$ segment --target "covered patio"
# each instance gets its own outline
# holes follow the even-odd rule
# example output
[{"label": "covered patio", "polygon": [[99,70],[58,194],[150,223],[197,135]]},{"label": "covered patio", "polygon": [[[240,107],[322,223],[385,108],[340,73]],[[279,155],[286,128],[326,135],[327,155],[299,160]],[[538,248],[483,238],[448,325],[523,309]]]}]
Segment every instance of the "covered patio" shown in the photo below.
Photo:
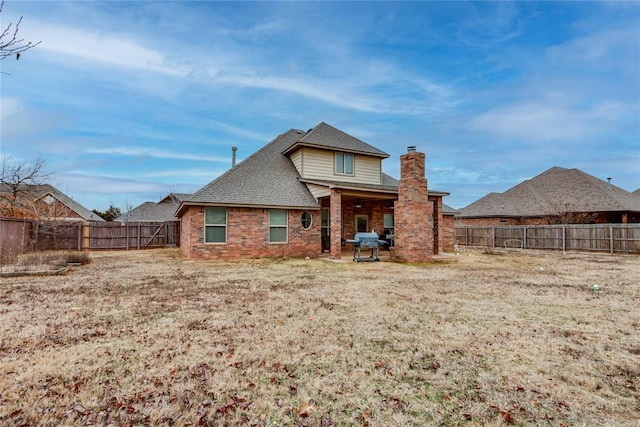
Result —
[{"label": "covered patio", "polygon": [[[395,246],[396,232],[396,206],[398,199],[398,188],[389,190],[358,188],[337,184],[333,184],[325,190],[331,194],[318,198],[321,205],[321,230],[322,252],[330,254],[332,258],[339,259],[345,254],[350,257],[353,252],[353,245],[347,241],[353,238],[356,233],[365,232],[373,232],[388,243],[380,247],[381,259],[389,259],[390,251]],[[415,232],[423,238],[433,242],[433,254],[438,254],[442,252],[442,242],[439,236],[438,230],[442,221],[442,198],[449,193],[429,192],[428,199],[433,213],[428,224],[420,223],[414,224]]]}]

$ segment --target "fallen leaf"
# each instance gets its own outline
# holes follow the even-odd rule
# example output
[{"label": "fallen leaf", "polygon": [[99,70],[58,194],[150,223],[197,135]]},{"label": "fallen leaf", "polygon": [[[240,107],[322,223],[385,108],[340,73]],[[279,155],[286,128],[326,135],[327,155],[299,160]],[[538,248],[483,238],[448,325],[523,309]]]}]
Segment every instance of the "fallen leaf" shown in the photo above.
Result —
[{"label": "fallen leaf", "polygon": [[308,402],[302,402],[297,409],[297,412],[299,416],[305,418],[309,416],[311,412],[315,410],[314,406]]}]

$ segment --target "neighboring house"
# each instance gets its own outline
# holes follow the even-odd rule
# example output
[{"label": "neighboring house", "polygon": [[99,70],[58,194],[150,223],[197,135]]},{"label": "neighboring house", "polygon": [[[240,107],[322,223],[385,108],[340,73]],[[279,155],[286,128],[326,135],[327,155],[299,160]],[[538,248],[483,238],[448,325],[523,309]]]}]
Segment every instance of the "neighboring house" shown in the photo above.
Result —
[{"label": "neighboring house", "polygon": [[636,195],[636,196],[640,197],[640,189],[636,189],[638,190],[635,190],[632,194]]},{"label": "neighboring house", "polygon": [[520,225],[575,223],[640,223],[640,198],[623,189],[576,169],[567,169],[559,167],[553,167],[533,178],[525,181],[502,193],[491,193],[466,207],[461,209],[456,217],[456,225]]},{"label": "neighboring house", "polygon": [[424,154],[416,152],[414,146],[401,159],[401,181],[382,173],[382,161],[390,155],[325,123],[321,123],[310,131],[289,130],[182,202],[176,214],[181,220],[181,247],[186,256],[193,258],[221,258],[243,256],[316,256],[327,251],[335,258],[341,257],[342,252],[352,247],[344,241],[353,238],[356,232],[374,231],[384,238],[393,234],[395,246],[391,251],[391,258],[400,261],[420,261],[430,259],[431,255],[453,246],[453,237],[445,243],[444,219],[442,198],[449,193],[428,191],[424,167]]},{"label": "neighboring house", "polygon": [[182,201],[187,199],[192,195],[179,193],[171,193],[157,203],[149,201],[145,202],[128,212],[117,217],[114,221],[123,222],[157,222],[180,221],[175,215]]},{"label": "neighboring house", "polygon": [[0,202],[3,216],[22,217],[43,221],[68,222],[105,222],[101,217],[86,208],[51,185],[47,184],[35,185],[25,185],[19,187],[15,201],[8,186],[0,188],[1,197]]}]

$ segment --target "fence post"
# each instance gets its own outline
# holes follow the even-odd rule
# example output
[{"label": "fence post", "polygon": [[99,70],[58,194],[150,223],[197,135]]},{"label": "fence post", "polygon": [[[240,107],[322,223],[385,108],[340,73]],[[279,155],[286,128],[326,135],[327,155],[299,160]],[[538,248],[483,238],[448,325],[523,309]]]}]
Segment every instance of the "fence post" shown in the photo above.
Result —
[{"label": "fence post", "polygon": [[613,254],[614,252],[614,237],[613,224],[609,224],[610,242],[610,253]]},{"label": "fence post", "polygon": [[562,249],[564,253],[566,250],[566,227],[564,226],[562,226]]},{"label": "fence post", "polygon": [[496,247],[495,242],[496,244],[496,227],[492,227],[492,247],[494,248]]},{"label": "fence post", "polygon": [[523,247],[524,249],[528,249],[527,236],[527,227],[525,226],[523,226]]}]

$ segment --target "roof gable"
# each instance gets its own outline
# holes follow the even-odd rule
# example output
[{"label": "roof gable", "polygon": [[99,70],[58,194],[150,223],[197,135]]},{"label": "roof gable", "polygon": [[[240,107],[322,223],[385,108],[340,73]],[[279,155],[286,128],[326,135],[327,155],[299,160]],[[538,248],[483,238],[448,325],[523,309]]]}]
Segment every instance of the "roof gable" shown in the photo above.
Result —
[{"label": "roof gable", "polygon": [[[22,184],[20,187],[20,192],[21,196],[25,197],[32,201],[42,199],[48,195],[50,195],[55,199],[66,206],[77,214],[82,219],[88,221],[104,222],[104,219],[99,216],[57,189],[49,184],[40,184],[36,185],[30,184]],[[0,191],[6,192],[9,191],[8,186],[3,186]]]},{"label": "roof gable", "polygon": [[300,131],[302,136],[291,145],[284,150],[282,154],[288,154],[303,146],[310,147],[368,155],[383,158],[390,157],[388,154],[348,134],[325,123],[326,122],[322,122],[306,133]]},{"label": "roof gable", "polygon": [[576,169],[567,169],[559,167],[553,167],[533,178],[525,181],[502,193],[491,193],[466,207],[460,210],[460,217],[507,216],[545,216],[557,214],[563,212],[599,212],[640,211],[640,199],[623,189]]}]

